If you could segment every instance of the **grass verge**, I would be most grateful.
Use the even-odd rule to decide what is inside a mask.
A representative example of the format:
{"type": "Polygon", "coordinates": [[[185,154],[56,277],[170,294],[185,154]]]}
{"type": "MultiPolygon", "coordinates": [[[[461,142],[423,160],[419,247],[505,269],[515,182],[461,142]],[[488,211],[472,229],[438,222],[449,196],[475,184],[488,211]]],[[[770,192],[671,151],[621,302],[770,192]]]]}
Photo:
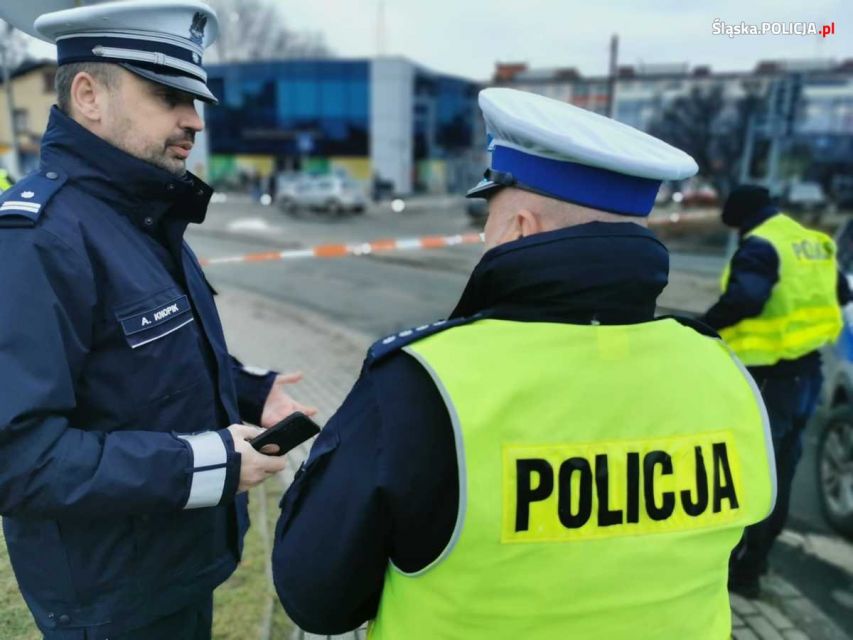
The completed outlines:
{"type": "MultiPolygon", "coordinates": [[[[253,525],[246,536],[242,563],[234,574],[214,594],[214,618],[213,639],[218,640],[268,640],[262,635],[264,620],[269,610],[269,603],[273,600],[272,631],[271,638],[287,638],[293,627],[280,606],[268,578],[266,567],[269,557],[266,540],[271,540],[278,513],[279,485],[273,480],[268,491],[258,487],[250,493],[250,510],[253,525]],[[266,526],[270,536],[265,537],[261,526],[266,526]]],[[[5,541],[0,530],[0,639],[39,640],[41,637],[21,596],[9,562],[5,541]]]]}

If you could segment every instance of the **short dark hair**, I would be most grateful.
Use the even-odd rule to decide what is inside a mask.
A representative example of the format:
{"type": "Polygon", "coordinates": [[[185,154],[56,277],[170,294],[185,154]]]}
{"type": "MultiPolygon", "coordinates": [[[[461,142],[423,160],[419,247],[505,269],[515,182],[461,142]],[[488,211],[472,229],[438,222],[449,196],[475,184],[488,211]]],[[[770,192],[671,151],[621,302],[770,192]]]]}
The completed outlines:
{"type": "Polygon", "coordinates": [[[109,89],[114,88],[118,80],[117,65],[111,63],[97,62],[79,62],[58,66],[55,81],[57,96],[57,104],[60,110],[66,114],[70,115],[71,90],[72,82],[78,73],[86,72],[109,89]]]}

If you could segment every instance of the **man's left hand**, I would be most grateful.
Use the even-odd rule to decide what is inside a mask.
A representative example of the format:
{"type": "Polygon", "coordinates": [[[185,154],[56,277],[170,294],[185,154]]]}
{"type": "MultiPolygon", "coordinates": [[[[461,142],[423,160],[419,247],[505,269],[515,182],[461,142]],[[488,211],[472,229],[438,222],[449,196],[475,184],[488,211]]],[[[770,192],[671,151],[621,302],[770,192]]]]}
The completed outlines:
{"type": "Polygon", "coordinates": [[[309,416],[313,416],[318,410],[314,407],[306,406],[293,399],[285,390],[285,386],[299,382],[303,376],[301,372],[278,374],[265,402],[261,419],[261,427],[270,428],[295,411],[299,411],[309,416]]]}

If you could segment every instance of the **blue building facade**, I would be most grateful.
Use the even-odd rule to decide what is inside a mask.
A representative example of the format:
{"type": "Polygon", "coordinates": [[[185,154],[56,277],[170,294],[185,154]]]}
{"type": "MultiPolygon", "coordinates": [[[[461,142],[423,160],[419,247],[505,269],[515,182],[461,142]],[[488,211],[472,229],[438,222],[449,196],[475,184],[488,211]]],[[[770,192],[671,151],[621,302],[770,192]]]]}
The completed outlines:
{"type": "Polygon", "coordinates": [[[477,103],[478,84],[464,79],[433,73],[402,58],[354,59],[293,60],[228,64],[209,67],[209,86],[220,99],[220,105],[206,109],[209,178],[216,183],[243,171],[262,176],[281,170],[299,170],[314,173],[342,172],[364,182],[378,178],[393,183],[396,192],[460,190],[480,168],[483,133],[477,103]]]}

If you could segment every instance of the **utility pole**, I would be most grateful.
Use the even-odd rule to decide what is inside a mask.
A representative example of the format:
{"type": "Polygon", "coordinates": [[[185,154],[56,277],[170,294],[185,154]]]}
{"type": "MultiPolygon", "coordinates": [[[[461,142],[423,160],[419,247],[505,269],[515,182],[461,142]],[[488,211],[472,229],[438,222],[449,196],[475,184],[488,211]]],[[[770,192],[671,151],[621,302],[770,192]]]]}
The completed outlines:
{"type": "Polygon", "coordinates": [[[618,34],[613,34],[611,39],[610,46],[609,72],[608,83],[607,116],[612,118],[615,108],[615,89],[617,72],[618,48],[618,34]]]}
{"type": "Polygon", "coordinates": [[[384,57],[386,54],[387,42],[387,38],[385,16],[385,4],[384,0],[378,0],[377,13],[376,38],[376,53],[377,57],[384,57]]]}
{"type": "Polygon", "coordinates": [[[751,113],[748,117],[747,128],[741,162],[739,184],[746,184],[750,179],[750,172],[754,145],[755,125],[755,114],[751,113]]]}
{"type": "Polygon", "coordinates": [[[7,155],[6,169],[16,180],[21,178],[20,165],[20,158],[15,119],[15,111],[14,96],[9,65],[10,46],[14,27],[7,23],[5,27],[3,37],[0,43],[0,53],[2,53],[2,69],[3,81],[6,94],[7,114],[10,137],[10,150],[7,155]]]}
{"type": "Polygon", "coordinates": [[[768,158],[767,174],[765,180],[768,189],[775,195],[776,191],[779,157],[781,149],[783,130],[784,105],[787,101],[788,81],[779,79],[774,82],[770,98],[770,111],[769,124],[771,140],[768,158]]]}

